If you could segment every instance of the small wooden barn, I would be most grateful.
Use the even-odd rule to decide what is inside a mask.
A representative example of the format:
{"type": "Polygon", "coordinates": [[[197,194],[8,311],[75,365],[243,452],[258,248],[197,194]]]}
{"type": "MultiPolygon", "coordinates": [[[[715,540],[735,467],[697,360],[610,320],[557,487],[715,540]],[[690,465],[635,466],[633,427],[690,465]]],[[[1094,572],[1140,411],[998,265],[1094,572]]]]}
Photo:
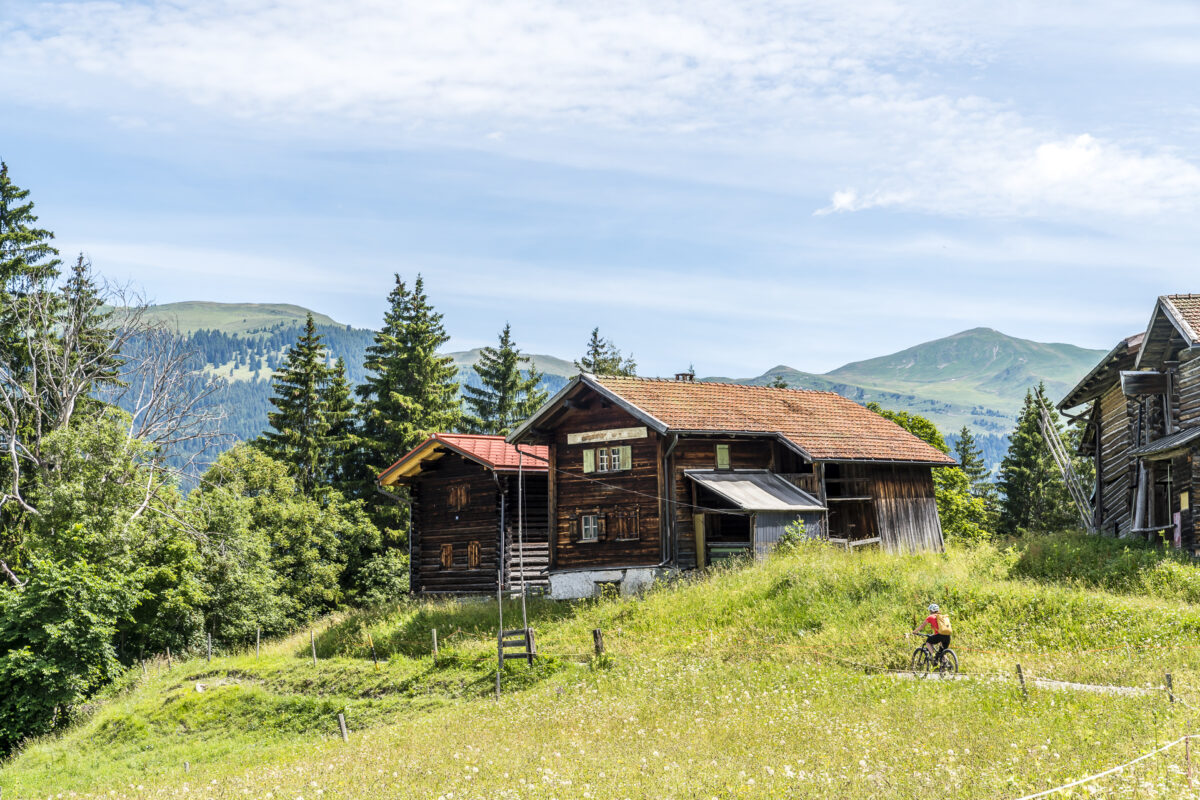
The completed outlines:
{"type": "Polygon", "coordinates": [[[525,585],[545,587],[548,556],[547,525],[548,468],[546,447],[509,445],[501,436],[435,433],[377,476],[380,486],[399,484],[408,487],[411,511],[410,548],[411,591],[421,594],[495,593],[499,579],[507,590],[525,585]]]}
{"type": "Polygon", "coordinates": [[[1192,507],[1200,482],[1200,294],[1159,296],[1146,330],[1123,340],[1058,403],[1059,409],[1085,427],[1079,452],[1095,460],[1096,486],[1092,498],[1093,528],[1104,534],[1164,539],[1189,552],[1198,551],[1192,507]]]}
{"type": "Polygon", "coordinates": [[[892,551],[941,550],[943,542],[930,469],[955,465],[955,461],[890,421],[837,394],[707,382],[598,376],[582,373],[509,436],[509,442],[540,445],[549,449],[550,595],[557,597],[590,596],[603,584],[619,584],[623,591],[635,591],[666,572],[699,568],[736,553],[763,553],[798,519],[808,533],[853,544],[873,541],[892,551]]]}

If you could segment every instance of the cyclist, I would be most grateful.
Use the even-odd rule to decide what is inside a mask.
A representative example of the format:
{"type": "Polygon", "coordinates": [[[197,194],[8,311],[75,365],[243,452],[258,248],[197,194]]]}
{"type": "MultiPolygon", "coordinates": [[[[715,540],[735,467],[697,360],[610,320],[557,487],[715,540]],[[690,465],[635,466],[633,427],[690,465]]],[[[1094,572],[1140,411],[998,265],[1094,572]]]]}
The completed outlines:
{"type": "Polygon", "coordinates": [[[924,646],[930,656],[936,660],[945,649],[949,648],[951,638],[950,634],[951,630],[948,615],[941,613],[938,603],[933,603],[928,606],[929,616],[913,631],[914,635],[920,634],[927,625],[933,633],[927,637],[924,646]],[[933,649],[935,645],[940,645],[940,649],[936,653],[933,649]]]}

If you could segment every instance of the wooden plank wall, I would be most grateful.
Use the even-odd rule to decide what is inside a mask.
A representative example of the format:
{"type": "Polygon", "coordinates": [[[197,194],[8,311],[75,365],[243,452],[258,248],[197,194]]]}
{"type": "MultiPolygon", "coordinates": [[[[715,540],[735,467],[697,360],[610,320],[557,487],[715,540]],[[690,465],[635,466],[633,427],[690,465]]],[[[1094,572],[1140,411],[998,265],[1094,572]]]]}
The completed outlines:
{"type": "Polygon", "coordinates": [[[716,444],[725,444],[730,446],[730,468],[735,469],[771,469],[775,459],[773,441],[724,438],[702,438],[692,437],[680,439],[672,455],[674,474],[673,486],[678,500],[676,518],[676,530],[677,542],[676,557],[678,565],[684,569],[694,569],[697,565],[695,526],[695,511],[692,507],[692,483],[684,474],[685,470],[716,468],[716,444]]]}
{"type": "Polygon", "coordinates": [[[1100,473],[1102,477],[1100,496],[1102,505],[1101,530],[1106,534],[1124,535],[1129,532],[1132,522],[1133,482],[1136,467],[1132,453],[1136,422],[1136,405],[1127,400],[1117,383],[1100,398],[1101,418],[1100,434],[1101,440],[1101,458],[1100,473]]]}
{"type": "Polygon", "coordinates": [[[828,508],[828,537],[858,540],[880,537],[877,514],[874,509],[875,494],[873,476],[876,469],[873,465],[854,463],[825,463],[822,471],[825,502],[828,508]]]}
{"type": "Polygon", "coordinates": [[[660,518],[658,498],[661,494],[659,472],[659,436],[652,430],[642,439],[613,442],[608,446],[631,446],[632,469],[614,473],[583,473],[583,450],[599,447],[599,443],[567,445],[567,434],[642,426],[640,422],[616,406],[606,408],[593,396],[590,408],[573,410],[567,414],[554,432],[553,461],[557,470],[554,477],[554,523],[552,564],[554,569],[642,566],[653,566],[661,562],[660,518]],[[617,540],[611,535],[597,542],[580,542],[573,521],[585,513],[597,513],[609,518],[632,514],[637,521],[638,539],[617,540]]]}
{"type": "Polygon", "coordinates": [[[448,453],[436,461],[437,468],[414,480],[413,591],[424,593],[459,593],[496,592],[499,540],[499,494],[491,471],[454,453],[448,453]],[[452,510],[449,500],[451,487],[466,486],[469,491],[469,502],[461,510],[452,510]],[[479,565],[475,568],[468,567],[468,548],[473,541],[479,544],[479,565]],[[443,544],[452,546],[453,560],[448,569],[441,562],[443,544]]]}
{"type": "Polygon", "coordinates": [[[879,535],[884,549],[893,552],[940,551],[945,547],[938,516],[931,468],[912,465],[875,465],[869,468],[879,535]]]}
{"type": "MultiPolygon", "coordinates": [[[[524,543],[524,567],[526,584],[543,587],[548,585],[547,573],[549,554],[548,475],[544,473],[524,473],[524,532],[521,538],[524,543]]],[[[506,500],[507,504],[506,525],[505,574],[509,588],[520,586],[521,549],[518,545],[518,477],[516,473],[508,473],[501,476],[506,488],[506,500]]]]}
{"type": "Polygon", "coordinates": [[[1178,369],[1175,382],[1178,413],[1177,420],[1180,428],[1191,428],[1200,426],[1200,358],[1192,358],[1181,363],[1178,369]]]}

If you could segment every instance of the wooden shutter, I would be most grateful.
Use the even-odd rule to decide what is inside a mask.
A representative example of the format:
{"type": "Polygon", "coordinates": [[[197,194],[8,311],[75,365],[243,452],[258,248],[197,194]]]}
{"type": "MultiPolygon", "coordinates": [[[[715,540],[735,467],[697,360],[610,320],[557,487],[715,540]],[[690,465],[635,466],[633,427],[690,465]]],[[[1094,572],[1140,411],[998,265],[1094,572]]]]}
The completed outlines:
{"type": "Polygon", "coordinates": [[[621,464],[623,470],[632,470],[632,456],[631,458],[632,447],[628,445],[619,447],[621,464]]]}
{"type": "Polygon", "coordinates": [[[583,450],[583,473],[591,473],[595,472],[595,450],[593,449],[583,450]]]}
{"type": "Polygon", "coordinates": [[[607,541],[607,519],[605,514],[597,514],[597,541],[607,541]]]}
{"type": "Polygon", "coordinates": [[[442,569],[451,569],[453,566],[453,543],[446,543],[441,545],[440,552],[440,561],[442,569]]]}
{"type": "Polygon", "coordinates": [[[730,469],[730,446],[726,444],[718,444],[716,447],[716,469],[730,469]]]}
{"type": "Polygon", "coordinates": [[[474,569],[480,567],[480,545],[478,541],[472,541],[468,543],[467,562],[468,568],[474,569]]]}

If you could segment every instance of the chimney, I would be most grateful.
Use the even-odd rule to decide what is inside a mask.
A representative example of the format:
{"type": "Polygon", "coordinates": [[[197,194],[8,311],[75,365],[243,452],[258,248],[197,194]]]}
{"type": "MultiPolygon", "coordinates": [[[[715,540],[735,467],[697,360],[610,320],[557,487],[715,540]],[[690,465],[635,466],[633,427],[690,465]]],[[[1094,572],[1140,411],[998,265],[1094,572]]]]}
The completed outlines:
{"type": "Polygon", "coordinates": [[[694,371],[690,371],[686,372],[675,373],[675,380],[679,382],[694,382],[695,376],[694,371]]]}

